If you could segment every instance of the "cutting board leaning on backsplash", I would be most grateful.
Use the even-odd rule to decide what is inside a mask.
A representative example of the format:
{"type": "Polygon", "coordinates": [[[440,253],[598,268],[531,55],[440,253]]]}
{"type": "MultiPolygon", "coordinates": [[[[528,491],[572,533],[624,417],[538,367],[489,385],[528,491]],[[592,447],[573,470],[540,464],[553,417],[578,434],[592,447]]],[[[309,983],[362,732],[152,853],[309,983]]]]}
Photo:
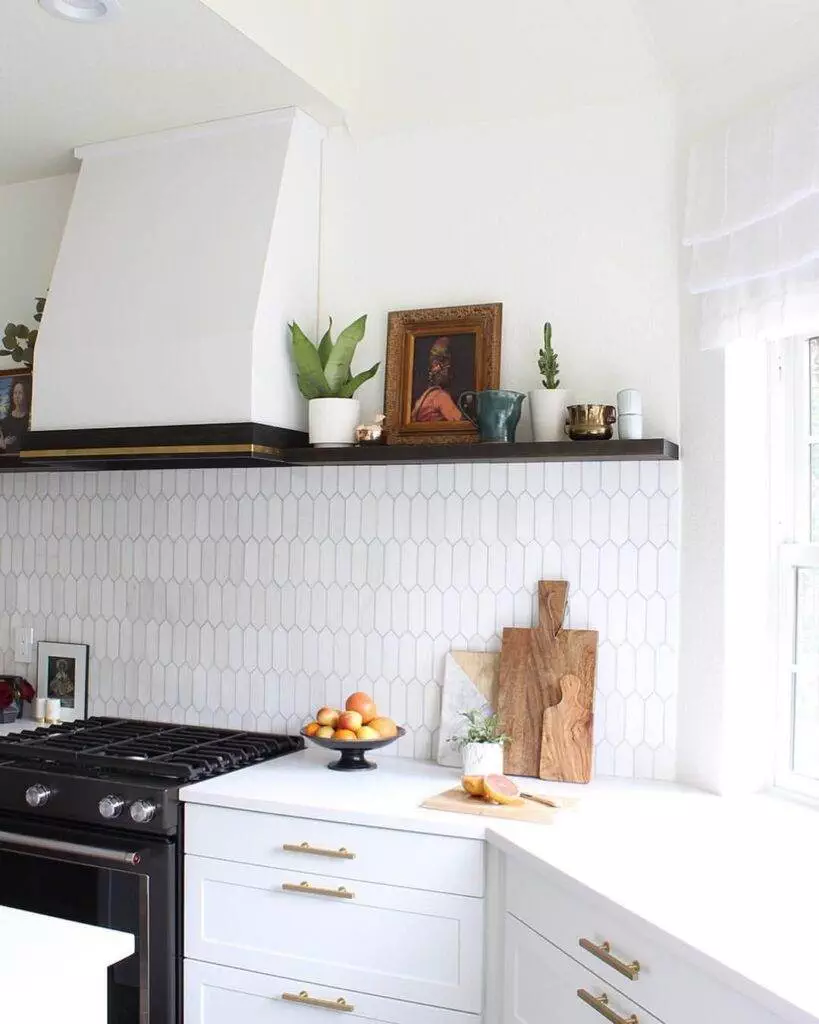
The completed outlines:
{"type": "Polygon", "coordinates": [[[497,707],[504,730],[511,738],[505,757],[505,773],[570,782],[587,782],[591,780],[593,744],[592,727],[598,639],[597,631],[563,629],[568,589],[567,581],[540,581],[538,585],[539,622],[532,628],[504,628],[501,647],[497,707]]]}
{"type": "Polygon", "coordinates": [[[446,655],[441,710],[441,724],[439,732],[438,764],[459,768],[463,765],[461,753],[453,739],[463,731],[464,723],[461,712],[488,707],[497,709],[497,697],[500,654],[484,652],[453,651],[446,655]]]}

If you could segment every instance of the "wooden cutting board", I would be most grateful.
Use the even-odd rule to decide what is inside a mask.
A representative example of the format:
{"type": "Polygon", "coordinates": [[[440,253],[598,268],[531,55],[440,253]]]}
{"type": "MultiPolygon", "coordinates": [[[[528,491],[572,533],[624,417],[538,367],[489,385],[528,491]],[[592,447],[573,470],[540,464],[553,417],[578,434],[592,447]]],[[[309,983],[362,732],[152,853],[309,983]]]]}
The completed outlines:
{"type": "Polygon", "coordinates": [[[548,807],[542,804],[527,800],[518,805],[501,805],[488,803],[482,799],[469,796],[464,790],[458,787],[429,798],[422,803],[421,807],[453,812],[479,815],[509,820],[546,823],[551,823],[560,809],[548,807]]]}
{"type": "Polygon", "coordinates": [[[507,628],[503,629],[498,692],[498,711],[505,731],[511,738],[505,754],[506,774],[537,777],[572,782],[589,782],[591,777],[593,708],[598,638],[597,631],[563,629],[568,587],[567,581],[539,581],[539,623],[532,628],[507,628]]]}

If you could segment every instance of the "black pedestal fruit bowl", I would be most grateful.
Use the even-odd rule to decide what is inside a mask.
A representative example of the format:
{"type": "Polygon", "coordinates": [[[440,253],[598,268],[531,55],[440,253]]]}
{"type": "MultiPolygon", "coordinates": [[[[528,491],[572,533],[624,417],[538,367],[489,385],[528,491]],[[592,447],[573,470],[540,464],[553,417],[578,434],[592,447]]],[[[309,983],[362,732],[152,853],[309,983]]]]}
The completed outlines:
{"type": "Polygon", "coordinates": [[[326,738],[308,735],[305,731],[301,729],[301,735],[322,748],[339,752],[342,756],[336,761],[327,764],[328,769],[339,771],[366,770],[373,770],[377,768],[376,764],[366,759],[365,754],[369,751],[384,747],[402,737],[407,733],[403,727],[398,727],[395,736],[373,740],[338,740],[330,737],[326,738]]]}

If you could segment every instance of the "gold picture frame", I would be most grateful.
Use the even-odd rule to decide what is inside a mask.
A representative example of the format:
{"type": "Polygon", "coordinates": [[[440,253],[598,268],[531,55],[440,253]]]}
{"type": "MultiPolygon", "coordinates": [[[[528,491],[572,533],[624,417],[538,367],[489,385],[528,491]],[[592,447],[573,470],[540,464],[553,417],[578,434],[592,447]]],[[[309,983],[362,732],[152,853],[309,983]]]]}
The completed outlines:
{"type": "Polygon", "coordinates": [[[385,424],[388,444],[450,444],[475,442],[478,438],[477,428],[458,406],[458,396],[464,392],[498,388],[500,375],[502,303],[485,304],[389,312],[385,377],[385,424]]]}

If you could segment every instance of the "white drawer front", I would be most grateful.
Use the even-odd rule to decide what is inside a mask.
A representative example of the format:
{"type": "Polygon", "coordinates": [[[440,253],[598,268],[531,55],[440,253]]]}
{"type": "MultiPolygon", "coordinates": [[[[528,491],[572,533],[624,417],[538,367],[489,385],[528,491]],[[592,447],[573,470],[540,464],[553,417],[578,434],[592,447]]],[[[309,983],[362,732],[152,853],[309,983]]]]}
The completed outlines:
{"type": "Polygon", "coordinates": [[[507,872],[507,910],[628,997],[669,1024],[734,1024],[782,1024],[779,1019],[701,969],[681,958],[662,933],[622,910],[600,903],[590,891],[588,901],[570,893],[510,859],[507,872]],[[579,944],[582,938],[599,947],[608,942],[611,954],[624,964],[639,963],[639,969],[633,981],[579,944]]]}
{"type": "Polygon", "coordinates": [[[479,1013],[482,999],[483,901],[475,898],[412,890],[330,876],[312,875],[190,856],[185,857],[185,954],[194,959],[385,996],[479,1013]],[[337,892],[341,886],[354,894],[352,898],[287,891],[282,886],[304,883],[337,892]]]}
{"type": "Polygon", "coordinates": [[[372,1024],[480,1024],[481,1018],[475,1015],[381,998],[289,979],[258,974],[190,960],[185,960],[184,1011],[186,1024],[326,1024],[340,1024],[344,1021],[366,1020],[372,1024]],[[341,998],[354,1008],[350,1011],[335,1010],[319,1006],[289,1002],[282,997],[287,993],[297,995],[304,990],[310,998],[334,1003],[341,998]]]}
{"type": "Polygon", "coordinates": [[[245,863],[382,883],[479,897],[484,891],[484,853],[481,841],[337,823],[239,810],[186,804],[185,853],[245,863]],[[295,847],[298,851],[286,850],[285,846],[295,847]],[[309,848],[320,853],[302,852],[309,848]],[[349,856],[337,856],[342,850],[349,856]]]}
{"type": "Polygon", "coordinates": [[[606,1011],[614,1013],[626,1024],[659,1024],[655,1018],[615,989],[607,986],[597,977],[511,915],[507,913],[505,934],[504,1005],[504,1024],[605,1024],[613,1019],[605,1015],[606,1011]],[[636,1019],[628,1021],[633,1014],[636,1019]]]}

